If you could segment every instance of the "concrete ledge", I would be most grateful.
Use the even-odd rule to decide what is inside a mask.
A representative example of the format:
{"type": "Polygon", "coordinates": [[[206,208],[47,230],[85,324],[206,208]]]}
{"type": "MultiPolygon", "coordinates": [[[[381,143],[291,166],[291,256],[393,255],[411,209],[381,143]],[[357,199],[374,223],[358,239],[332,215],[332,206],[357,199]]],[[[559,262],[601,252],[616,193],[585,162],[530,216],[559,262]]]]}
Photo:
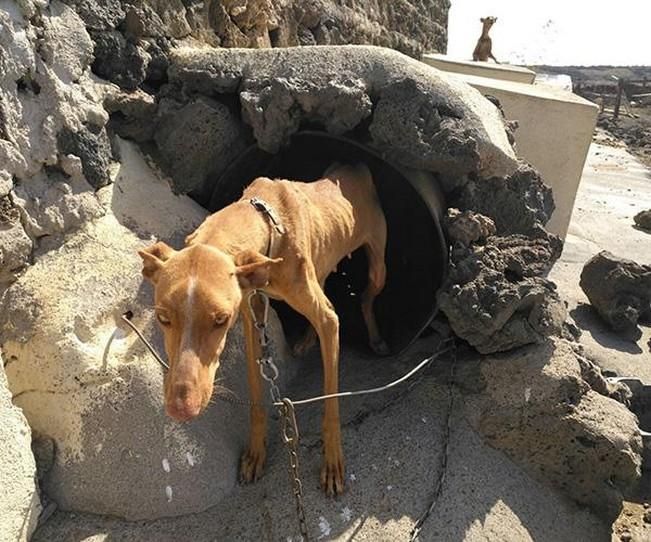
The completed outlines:
{"type": "Polygon", "coordinates": [[[494,96],[500,101],[507,119],[518,121],[519,127],[515,132],[516,150],[518,155],[539,170],[544,180],[553,190],[556,208],[546,228],[564,239],[567,232],[581,175],[596,122],[598,106],[572,93],[544,85],[532,85],[459,74],[459,78],[473,86],[483,94],[494,96]]]}
{"type": "Polygon", "coordinates": [[[465,74],[527,84],[533,84],[536,75],[534,71],[523,67],[504,64],[498,64],[491,62],[486,62],[452,59],[446,55],[431,53],[427,53],[422,55],[422,61],[429,65],[446,72],[465,74]]]}

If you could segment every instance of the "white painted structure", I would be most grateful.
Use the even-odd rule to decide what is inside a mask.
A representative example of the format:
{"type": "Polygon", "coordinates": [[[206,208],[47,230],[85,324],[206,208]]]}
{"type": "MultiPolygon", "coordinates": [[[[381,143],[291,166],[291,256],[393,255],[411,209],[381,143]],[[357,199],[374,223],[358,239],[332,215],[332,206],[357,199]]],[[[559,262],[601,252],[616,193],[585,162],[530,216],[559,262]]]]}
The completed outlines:
{"type": "Polygon", "coordinates": [[[598,114],[598,106],[570,92],[546,84],[530,84],[534,81],[515,82],[513,74],[521,74],[522,68],[483,62],[438,62],[438,68],[457,74],[459,78],[479,90],[482,94],[494,96],[500,101],[507,119],[518,121],[519,127],[515,133],[517,155],[532,165],[542,174],[544,180],[553,190],[556,209],[547,227],[551,231],[565,239],[571,217],[574,203],[598,114]],[[468,69],[464,74],[457,71],[469,65],[468,69]],[[492,73],[491,77],[481,76],[477,73],[492,73]]]}
{"type": "Polygon", "coordinates": [[[536,75],[534,71],[523,67],[504,64],[499,64],[492,62],[477,62],[469,60],[454,59],[446,55],[434,53],[425,53],[422,57],[422,61],[443,71],[455,73],[473,75],[501,80],[505,80],[523,83],[533,83],[536,75]]]}

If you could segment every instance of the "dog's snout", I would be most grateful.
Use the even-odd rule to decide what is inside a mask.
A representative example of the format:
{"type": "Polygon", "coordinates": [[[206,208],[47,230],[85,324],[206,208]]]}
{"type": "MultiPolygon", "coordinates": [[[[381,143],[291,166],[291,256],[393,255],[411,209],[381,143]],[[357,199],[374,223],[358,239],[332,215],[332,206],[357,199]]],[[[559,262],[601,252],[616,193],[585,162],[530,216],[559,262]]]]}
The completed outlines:
{"type": "Polygon", "coordinates": [[[199,415],[202,406],[200,394],[195,392],[195,387],[189,383],[184,382],[173,384],[170,396],[166,404],[166,410],[169,416],[179,421],[187,421],[199,415]]]}
{"type": "Polygon", "coordinates": [[[179,384],[174,384],[173,389],[173,394],[177,400],[181,401],[185,401],[188,396],[189,396],[191,387],[188,383],[181,383],[179,384]]]}

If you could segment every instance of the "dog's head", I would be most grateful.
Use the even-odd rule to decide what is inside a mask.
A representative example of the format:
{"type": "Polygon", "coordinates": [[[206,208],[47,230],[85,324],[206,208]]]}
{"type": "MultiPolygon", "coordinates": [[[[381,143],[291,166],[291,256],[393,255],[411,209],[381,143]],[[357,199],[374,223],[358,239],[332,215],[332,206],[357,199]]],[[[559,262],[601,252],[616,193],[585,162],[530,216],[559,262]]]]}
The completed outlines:
{"type": "Polygon", "coordinates": [[[168,415],[182,422],[197,416],[206,408],[213,394],[213,386],[228,332],[235,324],[245,290],[264,287],[268,283],[271,267],[282,260],[268,258],[256,252],[246,251],[233,257],[211,246],[199,244],[176,251],[164,243],[160,242],[138,252],[143,260],[142,274],[155,286],[155,314],[163,333],[169,368],[165,378],[165,405],[168,415]]]}
{"type": "Polygon", "coordinates": [[[494,25],[497,20],[497,17],[490,16],[488,17],[484,17],[480,18],[480,22],[482,23],[485,28],[489,29],[494,25]]]}

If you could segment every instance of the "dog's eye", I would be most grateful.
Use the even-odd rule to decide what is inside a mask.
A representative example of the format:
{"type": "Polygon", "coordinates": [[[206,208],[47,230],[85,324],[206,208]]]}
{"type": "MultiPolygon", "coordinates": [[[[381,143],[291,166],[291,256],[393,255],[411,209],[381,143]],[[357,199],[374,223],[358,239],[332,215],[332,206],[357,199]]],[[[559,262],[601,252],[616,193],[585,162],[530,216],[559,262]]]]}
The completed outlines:
{"type": "Polygon", "coordinates": [[[228,319],[228,315],[224,314],[222,314],[215,317],[214,322],[215,327],[219,327],[225,324],[228,319]]]}
{"type": "Polygon", "coordinates": [[[158,320],[161,325],[166,326],[170,324],[171,323],[169,318],[160,313],[157,313],[156,315],[158,320]]]}

